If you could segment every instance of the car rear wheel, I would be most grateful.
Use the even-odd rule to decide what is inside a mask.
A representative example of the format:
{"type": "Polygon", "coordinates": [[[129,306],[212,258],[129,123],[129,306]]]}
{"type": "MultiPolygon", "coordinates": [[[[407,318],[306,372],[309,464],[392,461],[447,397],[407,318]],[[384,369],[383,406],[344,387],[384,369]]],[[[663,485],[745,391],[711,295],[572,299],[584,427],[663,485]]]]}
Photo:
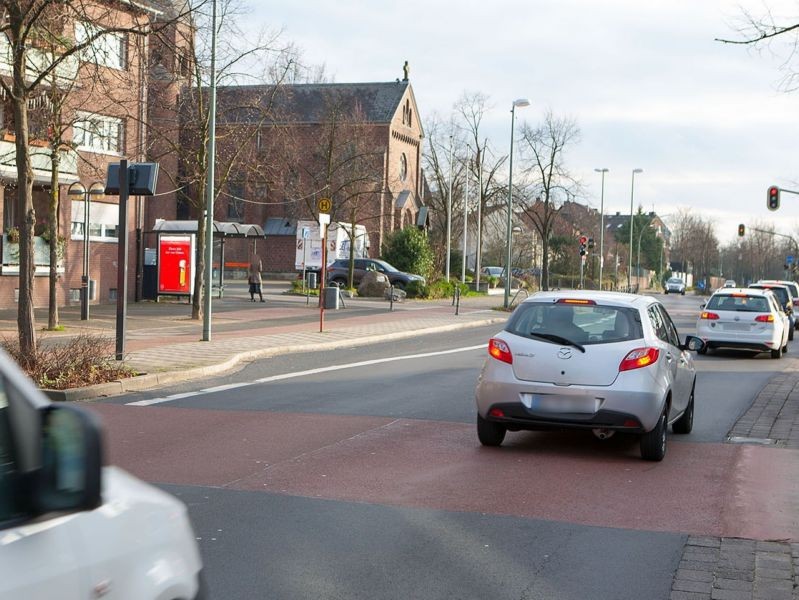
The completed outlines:
{"type": "Polygon", "coordinates": [[[505,426],[498,423],[493,422],[483,419],[478,413],[477,418],[477,432],[479,441],[482,445],[496,447],[501,445],[504,439],[507,430],[505,426]]]}
{"type": "Polygon", "coordinates": [[[782,355],[782,348],[780,347],[781,348],[773,349],[770,351],[772,360],[773,359],[780,359],[782,355]]]}
{"type": "Polygon", "coordinates": [[[681,291],[681,295],[685,296],[683,295],[685,295],[685,291],[683,291],[685,290],[681,291]]]}
{"type": "Polygon", "coordinates": [[[682,416],[678,420],[673,423],[672,428],[673,432],[677,434],[688,434],[692,431],[694,412],[695,381],[691,391],[691,392],[688,404],[682,416]]]}
{"type": "Polygon", "coordinates": [[[336,277],[331,280],[331,283],[339,287],[343,287],[345,286],[347,282],[346,278],[340,277],[336,277]]]}
{"type": "Polygon", "coordinates": [[[650,431],[643,434],[640,440],[640,449],[641,455],[644,460],[659,462],[664,458],[666,451],[666,431],[667,427],[666,410],[661,415],[655,427],[650,431]]]}
{"type": "Polygon", "coordinates": [[[706,343],[703,347],[698,350],[697,351],[698,354],[702,355],[706,355],[709,347],[706,343]]]}

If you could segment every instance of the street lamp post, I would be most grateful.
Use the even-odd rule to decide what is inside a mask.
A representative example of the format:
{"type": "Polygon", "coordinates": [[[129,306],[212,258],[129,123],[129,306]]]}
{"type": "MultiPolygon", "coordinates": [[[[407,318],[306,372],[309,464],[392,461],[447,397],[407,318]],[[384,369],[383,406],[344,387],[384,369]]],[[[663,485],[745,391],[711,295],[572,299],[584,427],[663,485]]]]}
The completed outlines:
{"type": "Polygon", "coordinates": [[[610,170],[606,168],[596,168],[595,171],[601,173],[601,191],[600,214],[600,255],[599,278],[599,289],[602,290],[604,257],[604,184],[605,174],[610,170]]]}
{"type": "Polygon", "coordinates": [[[629,252],[628,277],[627,275],[628,283],[628,292],[631,288],[632,257],[633,239],[634,217],[634,189],[635,173],[643,173],[643,169],[639,168],[632,169],[631,195],[630,216],[630,233],[629,252]]]}
{"type": "Polygon", "coordinates": [[[450,135],[449,178],[449,186],[447,200],[447,221],[446,244],[445,280],[449,281],[450,277],[451,255],[451,235],[452,213],[452,199],[453,177],[453,137],[450,135]]]}
{"type": "Polygon", "coordinates": [[[508,191],[507,214],[506,247],[505,281],[504,296],[504,307],[508,309],[511,281],[512,217],[512,178],[513,156],[513,143],[515,123],[515,111],[516,107],[525,107],[530,105],[529,100],[525,98],[513,100],[511,113],[512,117],[511,124],[511,132],[509,162],[509,176],[508,191]]]}
{"type": "Polygon", "coordinates": [[[90,289],[89,284],[89,260],[90,242],[89,238],[90,220],[90,210],[91,196],[96,195],[104,195],[105,185],[100,182],[93,182],[88,190],[79,182],[73,182],[68,189],[68,196],[79,197],[83,198],[84,204],[83,241],[83,270],[81,280],[81,320],[89,320],[89,293],[90,289]]]}
{"type": "MultiPolygon", "coordinates": [[[[636,275],[638,279],[640,276],[640,257],[641,243],[643,234],[646,230],[646,228],[642,228],[638,238],[637,247],[637,266],[636,275]]],[[[651,223],[650,226],[651,228],[651,223]]]]}
{"type": "Polygon", "coordinates": [[[461,278],[461,283],[465,285],[466,277],[467,249],[468,227],[468,211],[469,189],[469,172],[468,159],[465,174],[465,193],[463,203],[463,238],[461,278]]]}

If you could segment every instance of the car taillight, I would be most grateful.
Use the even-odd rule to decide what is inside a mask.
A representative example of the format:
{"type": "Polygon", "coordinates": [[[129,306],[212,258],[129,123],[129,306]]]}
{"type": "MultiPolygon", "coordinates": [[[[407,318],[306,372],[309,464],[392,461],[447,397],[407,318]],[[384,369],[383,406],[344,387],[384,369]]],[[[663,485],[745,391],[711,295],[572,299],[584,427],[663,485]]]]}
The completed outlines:
{"type": "Polygon", "coordinates": [[[704,311],[701,314],[700,319],[713,320],[717,320],[720,318],[718,314],[710,312],[704,311]]]}
{"type": "Polygon", "coordinates": [[[648,366],[655,363],[658,359],[659,355],[659,349],[652,347],[634,349],[628,353],[619,366],[619,372],[632,370],[648,366]]]}
{"type": "Polygon", "coordinates": [[[488,350],[490,355],[496,359],[511,364],[513,363],[513,357],[509,347],[502,339],[492,338],[489,343],[488,350]]]}
{"type": "Polygon", "coordinates": [[[768,314],[766,315],[758,315],[755,319],[756,322],[760,322],[767,323],[774,322],[774,318],[773,314],[768,314]]]}

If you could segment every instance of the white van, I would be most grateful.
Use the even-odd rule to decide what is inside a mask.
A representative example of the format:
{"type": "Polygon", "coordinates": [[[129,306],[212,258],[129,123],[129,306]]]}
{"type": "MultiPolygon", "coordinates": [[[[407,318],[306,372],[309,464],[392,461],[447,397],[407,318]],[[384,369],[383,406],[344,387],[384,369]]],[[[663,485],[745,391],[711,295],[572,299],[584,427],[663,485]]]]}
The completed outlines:
{"type": "Polygon", "coordinates": [[[9,356],[0,349],[0,600],[85,600],[89,599],[154,600],[196,600],[205,598],[200,556],[185,505],[170,495],[139,480],[119,468],[102,466],[101,429],[95,415],[74,405],[51,403],[28,379],[9,356]]]}

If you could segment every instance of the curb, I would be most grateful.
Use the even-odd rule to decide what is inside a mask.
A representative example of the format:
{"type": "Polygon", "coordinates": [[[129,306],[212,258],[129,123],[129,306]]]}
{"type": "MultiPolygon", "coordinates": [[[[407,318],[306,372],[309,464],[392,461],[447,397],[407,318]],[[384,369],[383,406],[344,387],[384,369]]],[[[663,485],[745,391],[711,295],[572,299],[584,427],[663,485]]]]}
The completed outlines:
{"type": "Polygon", "coordinates": [[[180,371],[168,371],[149,373],[134,377],[85,387],[62,390],[42,390],[51,400],[67,402],[89,401],[135,391],[143,391],[170,384],[188,381],[221,374],[231,371],[241,363],[270,357],[278,353],[296,353],[322,351],[346,347],[361,346],[386,341],[395,340],[489,325],[507,321],[507,315],[468,322],[393,333],[374,335],[310,344],[308,343],[241,352],[220,363],[202,366],[180,371]]]}

